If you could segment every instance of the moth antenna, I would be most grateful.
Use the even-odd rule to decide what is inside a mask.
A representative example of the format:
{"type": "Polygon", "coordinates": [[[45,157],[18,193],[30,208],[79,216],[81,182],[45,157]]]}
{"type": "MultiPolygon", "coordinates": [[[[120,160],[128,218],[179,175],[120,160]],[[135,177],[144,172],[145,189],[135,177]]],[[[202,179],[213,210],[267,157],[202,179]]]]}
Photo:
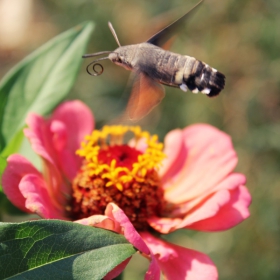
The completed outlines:
{"type": "Polygon", "coordinates": [[[121,47],[121,46],[116,33],[111,23],[112,22],[108,22],[108,24],[109,28],[115,39],[119,47],[121,47]]]}
{"type": "Polygon", "coordinates": [[[104,70],[103,66],[102,65],[102,64],[96,62],[103,60],[109,59],[109,57],[103,57],[105,58],[100,58],[96,60],[93,61],[89,64],[88,65],[86,69],[87,73],[92,76],[98,76],[102,74],[104,70]],[[100,71],[96,70],[96,68],[97,66],[101,68],[100,71]],[[89,68],[92,66],[92,69],[89,68]]]}
{"type": "Polygon", "coordinates": [[[90,54],[86,54],[82,56],[82,58],[86,58],[98,56],[105,54],[112,53],[112,51],[103,51],[101,52],[94,53],[90,54]]]}

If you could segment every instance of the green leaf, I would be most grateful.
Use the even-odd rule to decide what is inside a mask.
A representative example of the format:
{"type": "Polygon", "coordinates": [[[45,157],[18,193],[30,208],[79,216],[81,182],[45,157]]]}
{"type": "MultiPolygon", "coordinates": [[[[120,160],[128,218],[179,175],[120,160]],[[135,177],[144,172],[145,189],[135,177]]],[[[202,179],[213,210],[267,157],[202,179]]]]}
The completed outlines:
{"type": "Polygon", "coordinates": [[[19,130],[9,142],[8,145],[6,145],[5,149],[2,151],[1,156],[5,158],[6,158],[10,155],[18,151],[20,148],[22,144],[22,142],[24,138],[23,130],[19,130]]]}
{"type": "Polygon", "coordinates": [[[38,49],[15,66],[2,80],[0,84],[0,125],[1,129],[0,142],[0,150],[2,151],[9,141],[17,142],[17,136],[19,132],[24,127],[26,115],[30,112],[34,112],[42,115],[50,112],[67,95],[73,84],[78,73],[79,67],[82,61],[82,56],[84,53],[93,27],[93,23],[87,22],[69,30],[56,37],[38,49]]]}
{"type": "MultiPolygon", "coordinates": [[[[2,185],[0,185],[0,221],[1,219],[1,214],[4,212],[9,214],[10,215],[27,215],[27,214],[16,207],[9,201],[3,191],[2,185]]],[[[0,184],[2,184],[2,176],[5,169],[7,165],[7,162],[5,158],[3,158],[0,154],[0,184]]]]}
{"type": "MultiPolygon", "coordinates": [[[[0,156],[0,183],[3,181],[1,181],[2,175],[5,169],[7,164],[6,159],[0,156]]],[[[2,186],[0,185],[0,192],[2,192],[2,186]]]]}
{"type": "Polygon", "coordinates": [[[101,279],[116,266],[134,254],[136,250],[123,236],[107,230],[82,225],[75,223],[56,220],[40,220],[16,224],[0,223],[0,279],[81,279],[85,280],[90,279],[101,279]]]}

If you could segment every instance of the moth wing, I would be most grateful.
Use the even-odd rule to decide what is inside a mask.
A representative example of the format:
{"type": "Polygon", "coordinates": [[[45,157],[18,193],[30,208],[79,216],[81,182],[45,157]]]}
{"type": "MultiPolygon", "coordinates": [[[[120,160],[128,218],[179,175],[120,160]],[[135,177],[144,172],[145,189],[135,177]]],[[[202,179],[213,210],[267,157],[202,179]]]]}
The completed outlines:
{"type": "Polygon", "coordinates": [[[155,34],[150,38],[145,42],[158,46],[161,46],[171,38],[174,33],[190,15],[192,15],[194,11],[203,1],[204,0],[202,0],[197,4],[189,11],[184,15],[166,27],[155,34]]]}
{"type": "Polygon", "coordinates": [[[136,76],[133,84],[131,93],[129,101],[127,107],[127,113],[130,120],[135,121],[142,119],[145,116],[156,106],[161,102],[165,95],[165,91],[163,86],[147,76],[147,75],[141,72],[136,76]]]}
{"type": "Polygon", "coordinates": [[[164,44],[161,45],[161,48],[165,50],[169,50],[174,42],[176,38],[176,36],[172,36],[171,38],[167,40],[164,44]]]}

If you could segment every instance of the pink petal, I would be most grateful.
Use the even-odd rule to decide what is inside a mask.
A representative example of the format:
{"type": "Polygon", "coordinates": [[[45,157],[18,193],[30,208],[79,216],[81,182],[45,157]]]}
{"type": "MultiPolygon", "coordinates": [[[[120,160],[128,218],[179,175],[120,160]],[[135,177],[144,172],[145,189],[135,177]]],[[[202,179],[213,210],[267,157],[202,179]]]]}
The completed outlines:
{"type": "Polygon", "coordinates": [[[228,229],[236,225],[241,222],[249,216],[249,212],[248,209],[251,199],[250,195],[246,188],[241,185],[245,182],[245,177],[241,174],[233,173],[217,186],[218,191],[215,192],[206,198],[193,210],[188,212],[191,202],[183,204],[177,206],[177,210],[170,211],[169,216],[172,217],[181,217],[179,218],[165,218],[153,217],[148,220],[149,223],[153,228],[162,233],[168,233],[180,228],[186,228],[197,229],[207,231],[228,229]],[[206,221],[211,220],[211,223],[206,221]]]}
{"type": "Polygon", "coordinates": [[[122,233],[121,230],[121,229],[118,223],[112,219],[106,216],[102,215],[92,215],[90,217],[74,221],[77,223],[79,223],[83,225],[92,226],[109,230],[114,231],[118,233],[122,233]]]}
{"type": "Polygon", "coordinates": [[[158,263],[161,269],[165,276],[169,280],[211,280],[218,279],[217,269],[213,263],[208,256],[199,252],[178,246],[157,238],[147,232],[141,234],[142,238],[143,238],[152,252],[156,257],[158,263]]]}
{"type": "Polygon", "coordinates": [[[154,216],[154,217],[149,218],[148,221],[149,225],[157,231],[163,234],[166,234],[172,232],[176,230],[180,227],[182,223],[182,219],[180,218],[168,218],[163,217],[163,218],[154,216]]]}
{"type": "Polygon", "coordinates": [[[128,218],[125,214],[117,205],[113,203],[109,203],[106,208],[105,215],[93,215],[89,217],[84,219],[78,220],[75,222],[85,225],[89,225],[107,229],[115,231],[115,232],[123,234],[130,243],[140,251],[148,255],[150,252],[144,241],[142,239],[138,232],[137,232],[128,218]]]}
{"type": "Polygon", "coordinates": [[[57,120],[64,123],[69,136],[73,136],[68,139],[67,145],[66,149],[72,152],[75,153],[76,149],[80,147],[81,142],[87,134],[91,133],[94,128],[94,118],[91,111],[88,106],[80,101],[76,100],[74,101],[70,101],[62,103],[53,113],[52,120],[57,120]]]}
{"type": "Polygon", "coordinates": [[[81,164],[81,158],[75,154],[85,136],[93,131],[93,117],[88,107],[79,101],[69,101],[61,104],[54,112],[52,116],[49,120],[46,120],[41,117],[34,114],[30,114],[27,119],[27,123],[30,128],[24,130],[25,134],[29,139],[35,152],[43,158],[62,171],[70,181],[73,179],[81,164]]]}
{"type": "Polygon", "coordinates": [[[63,208],[59,210],[53,204],[48,192],[46,182],[41,178],[43,177],[33,174],[26,174],[22,179],[19,184],[19,189],[22,194],[26,200],[25,203],[26,208],[31,212],[37,214],[43,218],[50,219],[65,219],[65,213],[63,212],[63,208]]]}
{"type": "Polygon", "coordinates": [[[146,254],[146,257],[150,256],[151,260],[151,262],[148,271],[147,271],[145,276],[145,280],[159,280],[160,278],[160,270],[158,265],[153,255],[150,255],[150,251],[149,249],[139,234],[135,229],[128,218],[125,214],[118,206],[113,203],[109,203],[107,207],[105,212],[107,216],[111,216],[118,221],[123,230],[123,233],[127,240],[145,256],[146,254]]]}
{"type": "MultiPolygon", "coordinates": [[[[192,212],[195,205],[195,212],[199,205],[203,203],[211,197],[211,196],[219,191],[226,190],[232,190],[246,183],[246,178],[243,174],[239,173],[232,173],[219,182],[216,186],[214,190],[213,188],[213,192],[210,192],[207,194],[202,195],[192,200],[180,205],[173,213],[172,211],[172,215],[178,215],[182,216],[184,213],[188,216],[188,211],[192,210],[192,212]],[[178,213],[175,212],[177,211],[178,213]]],[[[209,217],[209,214],[205,214],[208,215],[209,217]]]]}
{"type": "Polygon", "coordinates": [[[50,131],[52,135],[52,147],[55,151],[55,155],[54,159],[58,168],[66,177],[70,181],[72,181],[76,175],[82,163],[82,158],[77,156],[75,152],[70,151],[66,149],[67,141],[69,137],[67,129],[64,123],[55,120],[50,123],[50,131]]]}
{"type": "Polygon", "coordinates": [[[29,114],[27,121],[29,128],[25,129],[24,130],[25,135],[29,140],[34,151],[42,158],[43,162],[43,167],[45,179],[48,186],[49,192],[54,201],[59,204],[64,205],[66,204],[65,194],[70,193],[69,187],[65,183],[62,178],[63,174],[61,174],[56,161],[56,153],[54,149],[53,150],[52,135],[48,126],[43,118],[34,114],[29,114]]]}
{"type": "Polygon", "coordinates": [[[41,156],[44,162],[44,173],[51,196],[53,200],[62,205],[67,204],[66,197],[70,191],[69,185],[65,180],[67,177],[69,182],[74,178],[81,164],[81,158],[76,155],[75,152],[80,145],[80,143],[85,135],[90,133],[93,128],[93,117],[88,107],[79,101],[70,101],[62,104],[55,110],[53,116],[48,121],[34,114],[30,114],[27,119],[28,128],[24,130],[25,135],[29,138],[33,149],[37,154],[41,156]]]}
{"type": "Polygon", "coordinates": [[[175,129],[177,130],[170,131],[165,137],[164,142],[164,152],[167,156],[163,161],[163,165],[161,169],[159,170],[159,174],[161,178],[162,183],[164,183],[170,179],[168,178],[172,178],[180,171],[184,164],[185,160],[187,156],[187,152],[186,148],[184,144],[184,138],[183,131],[179,129],[175,129]]]}
{"type": "Polygon", "coordinates": [[[219,205],[224,205],[230,197],[229,190],[233,190],[246,183],[246,177],[242,174],[236,173],[232,173],[223,180],[218,184],[213,192],[207,195],[203,195],[197,198],[182,204],[178,205],[174,205],[173,210],[169,212],[170,216],[176,217],[181,216],[179,217],[186,216],[189,220],[191,215],[193,216],[200,212],[199,220],[213,216],[219,209],[219,205]],[[220,198],[217,200],[217,204],[209,202],[212,198],[212,197],[217,195],[217,193],[220,198]],[[206,212],[205,210],[207,203],[211,208],[211,213],[209,212],[209,208],[206,212]],[[196,207],[193,209],[194,205],[196,207]]]}
{"type": "Polygon", "coordinates": [[[40,177],[40,174],[34,166],[26,159],[22,156],[18,154],[15,154],[8,157],[7,162],[7,166],[2,176],[2,183],[3,189],[9,200],[16,206],[23,211],[30,213],[33,212],[26,208],[25,203],[26,200],[19,189],[19,184],[23,177],[28,174],[34,174],[40,177]]]}
{"type": "Polygon", "coordinates": [[[123,234],[130,243],[140,251],[148,255],[149,255],[150,252],[144,241],[142,239],[138,232],[137,232],[128,218],[125,214],[117,205],[113,203],[109,203],[106,208],[105,213],[106,216],[110,217],[118,222],[123,231],[123,234]]]}
{"type": "Polygon", "coordinates": [[[202,220],[187,226],[187,228],[195,230],[212,231],[217,231],[226,230],[237,225],[247,218],[248,218],[250,214],[248,208],[251,202],[251,198],[250,194],[245,186],[241,186],[235,189],[230,192],[230,199],[227,204],[223,205],[219,210],[214,216],[204,220],[202,220]]]}
{"type": "Polygon", "coordinates": [[[60,149],[56,149],[59,153],[59,162],[63,171],[70,179],[70,180],[74,178],[80,166],[81,162],[81,158],[77,157],[75,153],[80,146],[85,136],[91,133],[94,128],[94,119],[92,114],[89,108],[83,103],[80,101],[76,100],[62,103],[54,112],[50,121],[55,122],[61,123],[64,125],[62,132],[60,127],[58,130],[53,123],[51,129],[55,136],[57,132],[57,137],[63,144],[60,149]]]}
{"type": "MultiPolygon", "coordinates": [[[[198,125],[193,125],[183,130],[184,146],[177,154],[176,162],[180,163],[174,171],[170,172],[167,170],[165,174],[171,173],[169,176],[165,175],[164,179],[166,183],[164,187],[166,189],[165,196],[166,200],[172,203],[178,204],[198,198],[202,198],[213,192],[218,184],[232,172],[237,162],[237,158],[230,139],[228,135],[211,126],[202,124],[198,125]]],[[[168,157],[173,150],[170,147],[168,157]]],[[[177,139],[181,137],[178,132],[177,139]]]]}
{"type": "Polygon", "coordinates": [[[144,280],[160,280],[160,267],[157,260],[155,255],[153,254],[151,254],[151,260],[148,271],[146,272],[144,280]]]}
{"type": "MultiPolygon", "coordinates": [[[[203,220],[207,218],[213,217],[219,213],[225,205],[229,205],[230,208],[235,206],[231,204],[232,200],[238,199],[240,197],[234,198],[234,191],[239,189],[246,181],[246,179],[244,175],[236,173],[233,173],[226,178],[216,187],[217,191],[205,198],[203,200],[191,213],[187,213],[184,209],[184,205],[180,205],[179,213],[176,214],[182,216],[184,212],[186,213],[181,226],[184,227],[195,222],[203,220]]],[[[185,208],[188,209],[191,203],[186,203],[185,208]]],[[[236,203],[243,203],[242,197],[236,203]]],[[[247,203],[243,206],[248,207],[247,203]]],[[[175,212],[171,214],[176,215],[175,212]]],[[[232,210],[236,211],[235,209],[232,210]]]]}
{"type": "MultiPolygon", "coordinates": [[[[92,226],[109,230],[114,231],[118,233],[122,233],[122,230],[118,222],[104,215],[92,215],[90,217],[75,221],[77,223],[84,224],[82,225],[92,226]]],[[[104,277],[104,280],[108,280],[113,279],[119,275],[125,268],[131,258],[131,257],[124,261],[111,271],[104,277]]]]}
{"type": "MultiPolygon", "coordinates": [[[[150,251],[149,249],[139,234],[135,229],[128,218],[122,210],[118,206],[113,203],[109,203],[105,211],[105,216],[99,215],[94,215],[88,218],[76,221],[77,222],[86,225],[90,225],[97,226],[103,228],[112,230],[119,233],[122,233],[129,242],[136,248],[140,251],[142,255],[150,259],[151,260],[149,268],[146,273],[145,280],[160,280],[160,270],[154,256],[150,255],[150,251]]],[[[124,268],[129,260],[128,258],[125,262],[118,266],[108,274],[106,276],[104,279],[108,280],[113,278],[117,276],[124,268]]]]}
{"type": "Polygon", "coordinates": [[[50,140],[52,137],[51,132],[50,134],[49,128],[45,121],[41,116],[34,114],[29,114],[26,120],[26,122],[29,128],[24,129],[24,133],[25,135],[29,140],[31,144],[33,150],[40,156],[47,161],[54,165],[55,165],[55,159],[56,155],[54,150],[53,149],[52,144],[50,140]]]}

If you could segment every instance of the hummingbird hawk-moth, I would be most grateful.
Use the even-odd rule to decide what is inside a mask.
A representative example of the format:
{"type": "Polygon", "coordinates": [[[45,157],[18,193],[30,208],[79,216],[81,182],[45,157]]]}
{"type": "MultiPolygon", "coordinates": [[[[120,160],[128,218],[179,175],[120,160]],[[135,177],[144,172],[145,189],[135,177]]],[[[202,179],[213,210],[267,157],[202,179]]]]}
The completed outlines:
{"type": "Polygon", "coordinates": [[[161,48],[172,36],[174,32],[191,13],[199,5],[204,1],[202,0],[188,12],[180,18],[163,29],[154,35],[144,43],[122,46],[120,44],[115,31],[111,23],[107,23],[119,47],[113,51],[106,51],[84,55],[83,58],[99,56],[103,54],[109,54],[108,57],[100,58],[92,62],[87,66],[87,70],[90,75],[97,76],[103,72],[103,66],[97,62],[108,58],[114,63],[128,70],[133,71],[133,81],[132,90],[127,108],[127,112],[130,119],[135,121],[140,119],[147,115],[154,107],[160,103],[165,94],[163,85],[180,88],[185,93],[188,89],[195,93],[201,92],[209,97],[217,96],[225,86],[225,76],[221,73],[200,60],[190,56],[182,55],[165,50],[161,48]],[[102,68],[99,72],[95,69],[96,65],[102,68]],[[93,73],[88,69],[92,65],[93,73]]]}

